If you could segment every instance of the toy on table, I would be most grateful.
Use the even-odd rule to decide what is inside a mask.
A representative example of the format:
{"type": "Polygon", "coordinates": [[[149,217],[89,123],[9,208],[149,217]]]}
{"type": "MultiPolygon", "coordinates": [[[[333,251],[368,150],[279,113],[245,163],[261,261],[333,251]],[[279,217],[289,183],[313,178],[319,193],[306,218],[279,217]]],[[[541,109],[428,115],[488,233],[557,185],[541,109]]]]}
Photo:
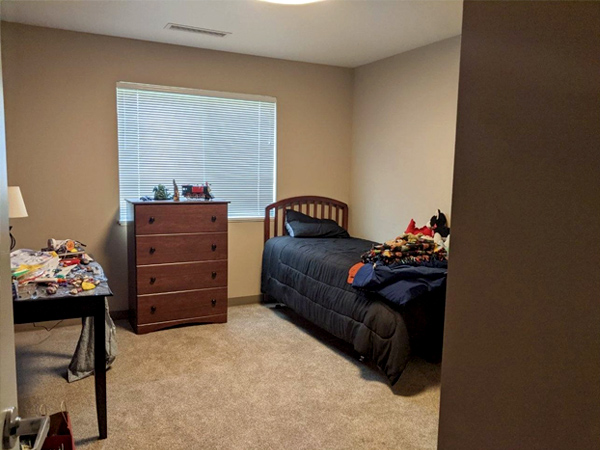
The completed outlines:
{"type": "Polygon", "coordinates": [[[18,287],[29,285],[33,288],[32,297],[39,295],[38,286],[45,285],[45,293],[49,295],[55,295],[61,287],[68,289],[71,294],[75,295],[83,291],[92,290],[98,286],[104,278],[103,273],[97,264],[91,264],[94,260],[85,251],[86,245],[73,239],[48,239],[48,246],[41,251],[25,250],[19,250],[11,253],[11,262],[12,276],[16,284],[16,293],[18,297],[18,287]]]}

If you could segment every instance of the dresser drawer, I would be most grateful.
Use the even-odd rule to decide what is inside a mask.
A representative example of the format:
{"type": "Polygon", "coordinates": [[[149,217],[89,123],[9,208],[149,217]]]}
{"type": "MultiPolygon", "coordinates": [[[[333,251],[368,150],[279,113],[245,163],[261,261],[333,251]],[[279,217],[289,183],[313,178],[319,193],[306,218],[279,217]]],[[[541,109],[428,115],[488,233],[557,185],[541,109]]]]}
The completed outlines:
{"type": "Polygon", "coordinates": [[[183,204],[153,205],[135,205],[135,227],[136,235],[156,234],[194,233],[199,232],[227,232],[227,204],[183,204]]]}
{"type": "Polygon", "coordinates": [[[217,289],[207,289],[174,293],[138,296],[138,323],[143,324],[193,318],[227,313],[227,288],[219,288],[217,289]]]}
{"type": "Polygon", "coordinates": [[[167,264],[143,266],[138,266],[137,271],[137,294],[147,294],[198,289],[227,286],[227,260],[221,261],[214,261],[191,263],[171,264],[167,264]]]}
{"type": "Polygon", "coordinates": [[[206,234],[153,235],[136,236],[136,247],[137,265],[141,265],[190,261],[219,260],[227,259],[227,233],[210,233],[206,234]]]}

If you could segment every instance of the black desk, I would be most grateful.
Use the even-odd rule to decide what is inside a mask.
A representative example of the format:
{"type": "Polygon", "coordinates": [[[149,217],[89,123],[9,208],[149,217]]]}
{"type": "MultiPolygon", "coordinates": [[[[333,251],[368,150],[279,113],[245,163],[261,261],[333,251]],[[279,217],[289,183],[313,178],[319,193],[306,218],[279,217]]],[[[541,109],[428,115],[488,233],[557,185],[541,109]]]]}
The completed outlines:
{"type": "MultiPolygon", "coordinates": [[[[76,295],[68,294],[70,288],[61,287],[55,295],[46,295],[44,287],[40,286],[32,292],[28,292],[24,294],[20,291],[19,299],[13,300],[14,316],[14,322],[18,324],[88,317],[94,317],[94,368],[96,403],[97,415],[100,439],[107,439],[106,369],[105,346],[105,297],[114,295],[105,280],[95,289],[82,292],[76,295]],[[34,291],[36,295],[31,295],[34,291]]],[[[91,263],[98,267],[97,263],[91,263]]]]}

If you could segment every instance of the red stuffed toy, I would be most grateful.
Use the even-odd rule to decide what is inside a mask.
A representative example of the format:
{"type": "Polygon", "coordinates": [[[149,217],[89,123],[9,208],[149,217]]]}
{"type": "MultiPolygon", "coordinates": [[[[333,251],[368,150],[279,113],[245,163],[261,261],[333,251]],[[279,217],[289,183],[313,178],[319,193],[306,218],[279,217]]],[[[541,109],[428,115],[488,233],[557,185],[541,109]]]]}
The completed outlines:
{"type": "Polygon", "coordinates": [[[433,237],[434,233],[432,229],[427,226],[424,226],[420,228],[417,228],[414,219],[411,219],[410,223],[405,231],[405,233],[409,233],[414,235],[421,234],[425,235],[426,236],[433,237]]]}

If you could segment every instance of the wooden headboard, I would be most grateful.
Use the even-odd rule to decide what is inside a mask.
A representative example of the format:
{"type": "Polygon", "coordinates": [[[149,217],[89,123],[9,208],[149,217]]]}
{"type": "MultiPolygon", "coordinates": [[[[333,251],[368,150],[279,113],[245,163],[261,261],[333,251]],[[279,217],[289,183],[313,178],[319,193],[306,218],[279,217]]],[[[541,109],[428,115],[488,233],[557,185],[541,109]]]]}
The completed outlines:
{"type": "Polygon", "coordinates": [[[285,215],[287,210],[291,209],[308,215],[315,218],[335,220],[343,228],[348,229],[348,204],[330,198],[315,196],[301,196],[284,199],[268,205],[265,209],[264,236],[265,242],[272,237],[287,235],[287,231],[285,227],[285,215]],[[273,219],[273,226],[270,224],[273,219]]]}

